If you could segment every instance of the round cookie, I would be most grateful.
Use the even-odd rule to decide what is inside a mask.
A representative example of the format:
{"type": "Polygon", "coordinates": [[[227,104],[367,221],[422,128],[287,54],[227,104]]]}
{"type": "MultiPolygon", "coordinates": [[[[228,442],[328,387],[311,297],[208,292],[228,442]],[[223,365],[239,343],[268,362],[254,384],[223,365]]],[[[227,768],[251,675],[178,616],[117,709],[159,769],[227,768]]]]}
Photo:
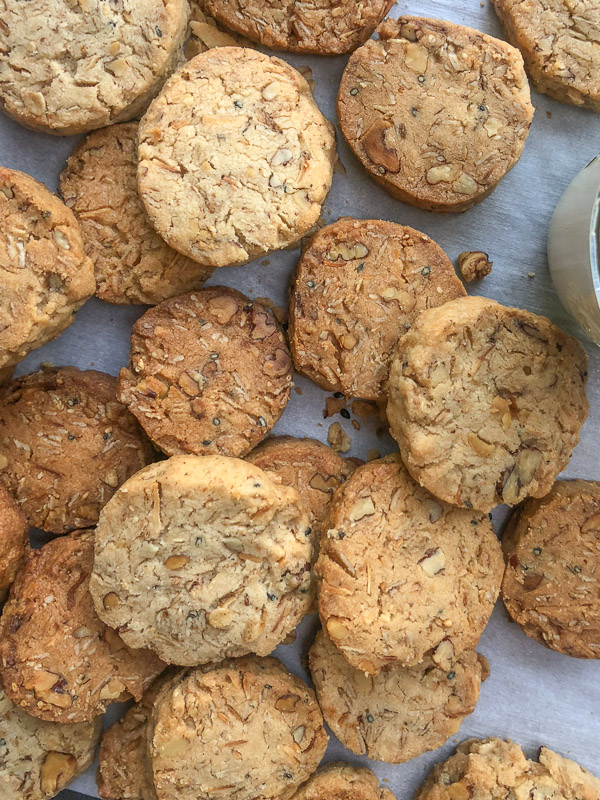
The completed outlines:
{"type": "Polygon", "coordinates": [[[472,800],[504,800],[508,797],[535,798],[546,800],[600,800],[600,781],[576,763],[560,756],[544,747],[540,748],[538,761],[528,760],[518,744],[493,738],[481,740],[469,739],[459,745],[454,755],[434,767],[422,787],[415,795],[415,800],[460,800],[468,798],[472,800]]]}
{"type": "Polygon", "coordinates": [[[529,76],[535,88],[559,101],[600,111],[600,11],[595,0],[581,0],[575,3],[561,0],[491,0],[502,23],[507,37],[522,53],[529,76]]]}
{"type": "Polygon", "coordinates": [[[22,562],[28,542],[28,525],[22,512],[8,491],[0,486],[0,603],[5,600],[9,589],[22,562]]]}
{"type": "Polygon", "coordinates": [[[38,550],[30,550],[24,566],[17,575],[0,621],[0,667],[2,682],[9,698],[31,715],[48,721],[66,723],[89,721],[104,712],[110,702],[141,697],[144,690],[165,666],[152,652],[128,649],[115,631],[107,627],[97,618],[88,589],[93,560],[94,534],[88,530],[52,540],[38,550]]]}
{"type": "Polygon", "coordinates": [[[8,0],[3,5],[4,11],[0,28],[0,50],[3,54],[0,70],[0,109],[26,127],[42,132],[63,135],[80,133],[132,118],[141,113],[179,61],[188,23],[189,9],[187,0],[119,0],[108,5],[102,0],[30,0],[25,4],[16,0],[8,0]]]}
{"type": "Polygon", "coordinates": [[[0,294],[0,383],[10,377],[12,367],[30,352],[55,338],[73,322],[75,312],[96,290],[92,263],[85,253],[81,229],[72,212],[41,183],[24,173],[0,166],[0,283],[3,290],[0,294]]]}
{"type": "Polygon", "coordinates": [[[31,526],[55,533],[93,526],[98,520],[99,511],[123,481],[153,459],[152,448],[134,419],[116,399],[116,379],[94,370],[80,371],[72,366],[45,369],[14,380],[0,387],[0,483],[14,495],[31,526]]]}
{"type": "Polygon", "coordinates": [[[217,267],[240,264],[295,243],[317,222],[332,179],[335,150],[334,129],[317,108],[306,80],[286,62],[250,49],[224,47],[195,56],[168,81],[139,124],[138,187],[152,226],[173,248],[199,262],[217,267]]]}
{"type": "Polygon", "coordinates": [[[93,132],[76,147],[60,177],[61,192],[67,206],[73,210],[79,220],[85,239],[85,248],[94,265],[97,284],[96,295],[106,301],[119,304],[139,303],[153,305],[173,296],[199,288],[212,275],[212,268],[204,267],[171,249],[155,232],[148,221],[143,205],[137,194],[137,123],[124,123],[93,132]]]}
{"type": "Polygon", "coordinates": [[[149,745],[158,800],[210,800],[225,790],[228,800],[250,800],[259,797],[263,800],[289,800],[297,789],[316,769],[326,749],[327,740],[322,717],[313,692],[274,658],[247,657],[223,662],[207,670],[191,670],[181,681],[161,695],[151,717],[149,745]]]}
{"type": "Polygon", "coordinates": [[[310,572],[312,549],[308,516],[297,492],[272,480],[266,472],[244,461],[220,456],[177,456],[144,469],[127,482],[104,509],[97,528],[94,567],[90,588],[99,617],[118,631],[129,647],[150,647],[166,662],[193,666],[247,653],[269,654],[295,627],[310,607],[310,572]]]}
{"type": "Polygon", "coordinates": [[[70,724],[60,724],[38,720],[13,704],[0,688],[0,785],[3,797],[12,800],[46,800],[53,797],[93,763],[95,749],[99,740],[102,726],[99,718],[92,723],[70,724]]]}
{"type": "Polygon", "coordinates": [[[490,194],[502,178],[518,162],[533,116],[529,87],[520,53],[509,44],[469,28],[448,22],[411,16],[401,16],[396,20],[388,19],[376,29],[380,39],[368,41],[352,55],[343,74],[338,94],[337,107],[341,129],[352,150],[372,177],[397,199],[428,210],[451,212],[465,211],[490,194]]]}
{"type": "Polygon", "coordinates": [[[580,343],[557,328],[547,319],[524,310],[506,307],[486,298],[465,297],[423,312],[410,330],[398,343],[390,371],[387,414],[392,434],[398,442],[403,459],[413,478],[435,495],[448,502],[487,512],[500,503],[515,505],[528,496],[542,497],[550,490],[556,478],[569,461],[588,411],[585,387],[587,376],[587,357],[580,343]]]}
{"type": "Polygon", "coordinates": [[[324,631],[319,631],[309,654],[310,669],[318,700],[326,722],[342,744],[354,753],[389,763],[402,763],[441,746],[458,731],[465,717],[473,712],[478,699],[481,681],[487,677],[487,663],[473,650],[466,651],[455,657],[441,658],[438,663],[429,655],[419,664],[409,668],[392,665],[375,676],[369,676],[349,665],[324,631]]]}
{"type": "Polygon", "coordinates": [[[346,0],[342,3],[331,0],[319,0],[309,3],[286,0],[279,2],[268,0],[204,0],[207,11],[219,21],[232,29],[269,48],[291,52],[332,55],[350,52],[371,36],[376,27],[393,5],[393,0],[346,0]]]}
{"type": "Polygon", "coordinates": [[[596,585],[600,571],[600,483],[581,480],[557,481],[550,492],[540,500],[528,500],[515,512],[503,537],[502,543],[507,563],[501,590],[503,601],[511,617],[520,624],[526,634],[548,647],[573,657],[600,659],[600,594],[596,585]]]}
{"type": "Polygon", "coordinates": [[[341,762],[330,762],[319,769],[300,788],[294,796],[294,800],[395,800],[393,793],[388,789],[379,785],[377,777],[370,769],[341,762]]]}
{"type": "Polygon", "coordinates": [[[443,663],[475,647],[490,616],[499,591],[503,568],[501,547],[486,516],[451,506],[433,497],[410,478],[398,456],[389,456],[361,466],[335,494],[327,515],[316,572],[319,582],[319,611],[323,625],[335,645],[353,667],[369,675],[377,675],[387,665],[410,666],[420,663],[430,652],[435,663],[443,663]]]}
{"type": "Polygon", "coordinates": [[[270,310],[232,289],[221,287],[210,287],[195,293],[173,298],[148,311],[133,326],[131,341],[130,368],[121,370],[118,386],[119,399],[133,413],[154,443],[167,455],[217,453],[229,456],[243,456],[264,438],[282,414],[288,401],[292,384],[292,364],[284,333],[270,310]]]}
{"type": "Polygon", "coordinates": [[[378,401],[385,397],[390,358],[398,339],[408,329],[421,311],[465,294],[464,288],[447,256],[440,247],[427,236],[409,227],[379,220],[359,220],[344,218],[318,231],[299,260],[290,289],[289,335],[295,368],[327,391],[342,391],[346,396],[378,401]]]}

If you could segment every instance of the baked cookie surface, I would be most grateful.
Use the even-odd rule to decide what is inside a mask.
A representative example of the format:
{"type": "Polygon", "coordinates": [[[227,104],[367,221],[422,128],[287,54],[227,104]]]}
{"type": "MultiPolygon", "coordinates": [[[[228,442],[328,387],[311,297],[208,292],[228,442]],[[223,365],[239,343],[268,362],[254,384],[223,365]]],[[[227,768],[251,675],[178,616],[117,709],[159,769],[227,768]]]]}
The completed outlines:
{"type": "Polygon", "coordinates": [[[337,103],[340,126],[348,144],[371,176],[396,198],[425,209],[440,211],[464,211],[490,194],[502,178],[519,160],[533,116],[529,88],[520,52],[505,42],[453,23],[411,16],[401,16],[396,20],[388,19],[376,29],[380,39],[369,41],[352,55],[342,77],[337,103]]]}
{"type": "Polygon", "coordinates": [[[289,800],[297,789],[316,769],[326,749],[327,740],[322,717],[313,692],[274,658],[259,658],[251,656],[223,662],[206,670],[193,670],[160,697],[151,717],[149,745],[158,800],[207,800],[226,787],[227,795],[232,800],[251,800],[255,798],[289,800]]]}
{"type": "Polygon", "coordinates": [[[369,675],[376,675],[389,664],[410,666],[420,663],[430,650],[435,663],[441,663],[475,647],[490,616],[499,591],[503,568],[501,549],[488,518],[480,514],[451,506],[433,497],[412,480],[397,455],[388,457],[360,466],[333,498],[326,519],[316,571],[319,582],[319,611],[323,625],[334,644],[353,667],[369,675]]]}
{"type": "Polygon", "coordinates": [[[314,237],[300,259],[290,286],[290,343],[296,369],[328,391],[342,391],[346,396],[375,400],[384,399],[391,356],[399,337],[408,329],[421,311],[465,294],[465,290],[444,251],[427,236],[409,227],[379,220],[359,220],[344,218],[321,229],[314,237]]]}
{"type": "Polygon", "coordinates": [[[88,586],[93,563],[94,533],[85,530],[51,541],[38,550],[30,550],[24,566],[17,575],[0,621],[0,673],[7,696],[31,715],[48,721],[66,723],[90,721],[105,711],[110,702],[141,697],[144,690],[165,666],[151,652],[127,648],[116,632],[102,623],[95,613],[88,586]]]}
{"type": "Polygon", "coordinates": [[[292,362],[283,331],[270,310],[233,289],[222,287],[210,287],[195,293],[173,298],[148,311],[134,324],[131,340],[130,368],[121,369],[118,386],[119,398],[135,416],[155,444],[168,455],[192,453],[243,456],[264,438],[283,412],[289,398],[292,382],[292,362]]]}
{"type": "Polygon", "coordinates": [[[600,593],[596,585],[600,572],[600,483],[582,480],[556,481],[550,492],[539,500],[528,499],[514,515],[503,537],[502,543],[507,563],[501,590],[504,603],[511,617],[520,624],[525,633],[550,648],[577,658],[600,658],[600,593]]]}
{"type": "Polygon", "coordinates": [[[327,764],[319,769],[299,789],[294,796],[295,800],[395,800],[394,796],[390,790],[380,785],[376,775],[370,769],[363,767],[358,767],[342,762],[333,762],[327,764]]]}
{"type": "Polygon", "coordinates": [[[73,529],[93,526],[98,520],[99,511],[122,482],[154,458],[153,450],[134,418],[116,399],[116,378],[91,370],[82,372],[72,366],[45,369],[14,380],[0,387],[0,483],[13,494],[31,525],[53,533],[65,533],[73,529]]]}
{"type": "Polygon", "coordinates": [[[171,297],[200,288],[212,273],[212,268],[202,266],[171,249],[156,233],[148,222],[143,205],[137,194],[137,123],[123,123],[93,132],[75,148],[60,176],[61,192],[67,206],[72,209],[79,220],[85,239],[86,252],[93,262],[97,284],[96,295],[106,301],[119,304],[139,303],[153,305],[171,297]]]}
{"type": "Polygon", "coordinates": [[[51,0],[31,0],[26,3],[10,0],[4,4],[0,34],[0,48],[3,58],[0,74],[0,108],[23,125],[37,131],[65,135],[79,133],[135,117],[142,111],[179,60],[187,27],[189,8],[186,0],[116,0],[108,5],[102,0],[51,0]]]}
{"type": "Polygon", "coordinates": [[[387,414],[391,431],[399,444],[404,462],[413,477],[436,496],[450,503],[487,512],[502,502],[513,506],[528,496],[539,497],[545,495],[569,460],[588,412],[585,384],[587,379],[587,357],[580,343],[557,328],[548,319],[520,309],[506,307],[486,298],[465,297],[424,312],[398,344],[390,372],[387,414]]]}
{"type": "Polygon", "coordinates": [[[478,699],[481,681],[487,677],[487,663],[472,649],[453,657],[445,658],[426,656],[420,664],[412,667],[399,667],[392,664],[375,676],[368,676],[351,666],[333,644],[325,631],[320,630],[309,652],[310,669],[318,700],[326,722],[337,737],[353,753],[389,763],[402,763],[441,746],[458,731],[465,717],[473,712],[478,699]]]}
{"type": "Polygon", "coordinates": [[[528,73],[535,88],[559,101],[600,111],[600,6],[593,0],[491,0],[508,38],[522,53],[528,73]]]}
{"type": "Polygon", "coordinates": [[[0,486],[0,603],[4,601],[16,574],[23,560],[28,541],[28,527],[25,517],[13,498],[7,490],[0,486]]]}
{"type": "Polygon", "coordinates": [[[139,124],[138,187],[152,226],[173,248],[203,264],[216,266],[243,264],[257,257],[297,242],[316,223],[331,183],[335,151],[333,127],[321,114],[302,75],[285,62],[249,49],[223,47],[198,55],[181,68],[167,83],[139,124]]]}
{"type": "Polygon", "coordinates": [[[253,652],[266,656],[295,628],[310,606],[312,548],[308,516],[296,490],[276,484],[266,472],[244,461],[220,456],[177,456],[142,470],[125,484],[105,509],[97,527],[94,572],[89,586],[100,618],[116,629],[130,647],[150,647],[166,662],[184,665],[194,665],[253,652]]]}
{"type": "Polygon", "coordinates": [[[85,253],[81,229],[73,213],[41,183],[27,174],[0,166],[0,279],[2,290],[0,294],[0,381],[10,377],[9,370],[30,352],[56,337],[72,323],[76,311],[96,291],[92,263],[85,253]]]}

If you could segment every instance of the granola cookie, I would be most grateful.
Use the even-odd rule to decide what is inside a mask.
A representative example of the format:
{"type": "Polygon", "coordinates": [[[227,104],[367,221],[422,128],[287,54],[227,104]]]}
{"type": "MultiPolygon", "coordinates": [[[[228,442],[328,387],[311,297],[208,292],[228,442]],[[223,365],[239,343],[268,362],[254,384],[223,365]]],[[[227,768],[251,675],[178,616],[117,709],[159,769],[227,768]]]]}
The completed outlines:
{"type": "Polygon", "coordinates": [[[62,135],[76,134],[132,118],[140,114],[178,62],[186,33],[189,14],[188,0],[115,0],[108,4],[102,0],[32,0],[26,3],[9,0],[3,3],[0,21],[0,50],[3,54],[0,66],[0,109],[26,127],[43,132],[62,135]]]}
{"type": "Polygon", "coordinates": [[[321,713],[312,690],[274,658],[259,658],[252,656],[223,662],[207,670],[192,670],[159,698],[151,717],[149,745],[158,800],[210,800],[225,791],[228,800],[250,800],[259,797],[263,800],[289,800],[297,789],[316,769],[326,749],[327,739],[321,713]]]}
{"type": "MultiPolygon", "coordinates": [[[[73,322],[75,313],[85,301],[95,293],[95,282],[92,263],[85,253],[81,229],[73,213],[41,183],[24,173],[0,166],[0,320],[0,383],[10,377],[12,368],[30,352],[55,338],[73,322]]],[[[2,35],[2,27],[0,19],[0,40],[2,35]]]]}
{"type": "Polygon", "coordinates": [[[264,438],[282,414],[289,399],[292,383],[292,362],[283,331],[270,310],[235,290],[223,287],[210,287],[195,293],[173,298],[148,311],[134,324],[131,340],[130,368],[121,370],[118,386],[119,399],[133,413],[154,443],[166,454],[221,454],[231,456],[243,456],[264,438]]]}
{"type": "Polygon", "coordinates": [[[376,27],[394,4],[394,0],[320,0],[308,3],[297,0],[213,0],[204,0],[207,11],[223,24],[257,42],[272,49],[301,53],[312,53],[320,55],[332,55],[350,52],[371,36],[376,27]]]}
{"type": "Polygon", "coordinates": [[[319,231],[301,257],[292,280],[290,292],[289,334],[295,368],[327,391],[342,391],[346,396],[375,400],[384,399],[391,356],[399,337],[408,330],[421,311],[465,294],[464,288],[447,256],[440,247],[427,236],[409,227],[379,220],[359,220],[343,218],[319,231]]]}
{"type": "Polygon", "coordinates": [[[3,798],[14,800],[46,800],[53,797],[93,763],[95,750],[101,734],[101,722],[99,718],[90,723],[70,724],[60,724],[42,721],[33,717],[13,704],[0,688],[0,785],[3,798]]]}
{"type": "Polygon", "coordinates": [[[3,602],[22,562],[28,542],[28,526],[24,515],[8,491],[0,486],[0,603],[3,602]]]}
{"type": "Polygon", "coordinates": [[[487,662],[472,649],[455,656],[427,655],[421,663],[412,667],[390,666],[375,676],[369,676],[351,666],[333,644],[325,631],[319,631],[309,654],[310,669],[318,700],[326,722],[342,744],[354,753],[390,763],[402,763],[441,746],[458,731],[465,717],[473,712],[478,699],[481,683],[487,676],[487,662]]]}
{"type": "Polygon", "coordinates": [[[582,480],[557,481],[550,492],[540,500],[529,499],[515,512],[503,537],[502,543],[507,563],[501,591],[504,603],[511,617],[520,624],[526,634],[550,648],[574,657],[600,659],[600,595],[597,582],[600,571],[600,483],[582,480]]]}
{"type": "Polygon", "coordinates": [[[45,369],[14,380],[0,387],[0,483],[14,495],[31,526],[59,534],[75,529],[93,526],[98,520],[99,511],[122,482],[154,458],[152,448],[135,420],[116,399],[116,378],[97,371],[80,371],[72,366],[45,369]]]}
{"type": "Polygon", "coordinates": [[[459,744],[455,754],[446,761],[435,765],[414,800],[458,800],[464,798],[475,800],[504,800],[508,797],[523,798],[537,798],[541,800],[600,800],[600,780],[573,761],[566,759],[544,747],[540,748],[538,761],[528,760],[517,743],[493,738],[481,740],[471,739],[459,744]]]}
{"type": "Polygon", "coordinates": [[[330,762],[316,771],[306,783],[301,786],[294,796],[294,800],[395,800],[393,793],[388,789],[380,785],[376,775],[370,769],[341,762],[330,762]]]}
{"type": "Polygon", "coordinates": [[[225,47],[195,56],[170,79],[139,124],[138,187],[152,226],[174,249],[203,264],[215,266],[238,265],[296,242],[316,223],[331,183],[335,151],[333,126],[322,116],[302,75],[283,61],[246,48],[225,47]]]}
{"type": "Polygon", "coordinates": [[[398,442],[405,463],[413,478],[435,495],[448,502],[486,512],[502,502],[513,506],[529,496],[542,497],[551,489],[555,479],[569,461],[588,411],[585,387],[587,376],[587,357],[580,343],[557,328],[548,319],[524,310],[507,307],[482,297],[465,297],[422,313],[409,332],[399,341],[390,372],[387,414],[392,434],[398,442]]]}
{"type": "Polygon", "coordinates": [[[316,572],[319,580],[319,611],[324,628],[349,664],[367,675],[377,675],[387,665],[412,666],[420,663],[429,653],[437,664],[475,647],[490,616],[499,591],[503,570],[501,548],[487,516],[451,506],[433,497],[411,479],[398,456],[389,456],[361,466],[335,494],[327,515],[316,572]]]}
{"type": "Polygon", "coordinates": [[[84,234],[86,251],[94,264],[97,284],[96,295],[106,301],[119,304],[157,304],[170,297],[199,288],[212,274],[212,268],[200,265],[171,249],[155,232],[148,221],[143,205],[137,194],[137,123],[124,123],[93,132],[76,147],[60,177],[61,192],[67,206],[72,209],[79,220],[84,234]]]}
{"type": "Polygon", "coordinates": [[[277,484],[263,470],[242,460],[218,456],[177,456],[144,469],[128,481],[103,510],[97,529],[94,568],[90,588],[99,617],[116,629],[129,647],[149,647],[168,663],[195,665],[248,653],[269,654],[296,626],[310,606],[310,571],[312,552],[308,515],[296,490],[277,484]]]}
{"type": "Polygon", "coordinates": [[[474,30],[450,22],[402,15],[397,20],[387,19],[377,30],[380,39],[369,41],[351,56],[341,81],[337,104],[341,129],[352,150],[372,177],[397,199],[428,210],[451,212],[465,211],[490,194],[502,178],[519,160],[533,116],[528,83],[520,53],[509,44],[474,30]]]}
{"type": "Polygon", "coordinates": [[[128,649],[115,631],[102,623],[95,613],[88,587],[93,563],[94,533],[82,530],[49,542],[40,549],[29,551],[24,566],[18,573],[0,621],[0,672],[5,691],[11,700],[32,715],[48,721],[66,723],[89,721],[103,713],[111,701],[141,697],[144,690],[165,666],[152,652],[128,649]]]}
{"type": "Polygon", "coordinates": [[[595,0],[504,0],[491,0],[494,6],[508,38],[522,53],[529,76],[535,88],[559,101],[600,111],[600,8],[595,0]]]}

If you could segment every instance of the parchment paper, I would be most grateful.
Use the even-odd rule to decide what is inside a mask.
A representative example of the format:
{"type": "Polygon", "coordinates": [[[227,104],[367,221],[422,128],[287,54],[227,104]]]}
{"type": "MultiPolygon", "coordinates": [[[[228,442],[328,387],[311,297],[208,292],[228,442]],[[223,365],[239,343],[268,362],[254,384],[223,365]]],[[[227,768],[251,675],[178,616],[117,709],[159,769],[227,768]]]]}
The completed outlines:
{"type": "MultiPolygon", "coordinates": [[[[522,159],[490,198],[464,215],[434,215],[395,201],[368,179],[338,133],[339,154],[348,174],[336,174],[324,213],[329,222],[344,214],[362,218],[377,217],[413,226],[433,237],[453,259],[463,250],[484,249],[494,262],[493,274],[467,290],[544,314],[566,330],[581,336],[558,301],[551,282],[546,259],[546,234],[551,213],[561,193],[577,172],[600,150],[600,115],[566,106],[533,92],[536,114],[522,159]]],[[[600,774],[600,661],[586,662],[559,655],[530,640],[512,623],[499,603],[480,643],[480,650],[489,659],[492,674],[483,686],[477,708],[445,747],[397,767],[360,758],[346,751],[332,735],[326,758],[368,764],[400,800],[410,798],[434,763],[449,756],[458,742],[468,737],[500,736],[515,739],[532,755],[542,743],[600,774]]],[[[74,324],[54,342],[32,353],[17,369],[19,375],[37,369],[42,361],[98,369],[115,375],[128,360],[130,324],[144,311],[144,307],[117,307],[92,299],[81,309],[74,324]]],[[[375,434],[376,422],[355,431],[350,422],[339,417],[323,420],[326,393],[298,375],[296,385],[303,393],[295,393],[274,432],[325,439],[330,422],[339,421],[353,440],[350,454],[364,458],[371,447],[385,454],[394,450],[392,440],[375,434]]],[[[59,174],[77,139],[51,137],[29,132],[5,117],[0,117],[0,162],[28,172],[55,190],[59,174]]],[[[299,255],[297,250],[280,252],[245,267],[218,269],[210,283],[230,285],[254,297],[267,297],[284,306],[289,275],[299,255]]],[[[589,398],[592,407],[580,443],[564,476],[600,479],[598,456],[600,420],[600,350],[587,341],[590,364],[589,398]]],[[[493,35],[503,36],[491,5],[474,0],[457,4],[451,0],[422,0],[417,4],[397,3],[390,14],[413,13],[466,24],[493,35]]],[[[310,65],[316,82],[315,97],[324,114],[334,122],[336,89],[347,58],[326,58],[284,55],[295,66],[310,65]]],[[[317,625],[314,618],[302,622],[295,646],[280,646],[275,653],[296,673],[308,679],[301,661],[317,625]]],[[[70,787],[97,797],[93,768],[70,787]]],[[[505,514],[500,508],[493,517],[500,532],[505,514]]]]}

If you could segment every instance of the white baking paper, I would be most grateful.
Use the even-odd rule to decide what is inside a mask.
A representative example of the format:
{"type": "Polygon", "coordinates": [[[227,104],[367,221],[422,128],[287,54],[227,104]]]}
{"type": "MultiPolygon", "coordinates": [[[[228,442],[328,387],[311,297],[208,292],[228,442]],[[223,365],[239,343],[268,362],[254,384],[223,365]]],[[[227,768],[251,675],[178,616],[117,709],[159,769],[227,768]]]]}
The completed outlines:
{"type": "MultiPolygon", "coordinates": [[[[342,215],[389,220],[413,226],[434,238],[453,259],[463,250],[483,249],[495,263],[492,275],[469,287],[468,291],[544,314],[571,333],[579,333],[560,305],[552,286],[546,259],[546,236],[552,210],[568,182],[600,149],[600,115],[558,103],[533,92],[536,115],[521,160],[490,198],[463,215],[434,215],[396,201],[370,181],[338,133],[339,154],[348,173],[336,175],[323,213],[329,222],[342,215]]],[[[491,665],[491,676],[483,685],[477,709],[465,722],[460,731],[445,747],[399,766],[367,761],[346,751],[332,736],[326,758],[368,764],[400,800],[411,797],[432,765],[452,754],[455,744],[466,737],[500,736],[515,739],[532,755],[544,744],[600,774],[600,662],[579,661],[553,652],[529,639],[510,621],[499,602],[479,647],[491,665]]],[[[81,309],[74,324],[55,341],[30,355],[19,367],[17,374],[31,372],[43,362],[97,369],[116,375],[128,358],[130,326],[144,309],[140,307],[118,307],[93,299],[81,309]]],[[[3,116],[0,120],[0,162],[28,172],[55,190],[59,174],[77,139],[56,138],[27,131],[3,116]]],[[[254,297],[267,297],[284,306],[289,276],[299,254],[297,250],[280,252],[245,267],[218,269],[210,282],[232,286],[254,297]]],[[[292,398],[274,432],[325,439],[331,419],[323,420],[326,393],[299,376],[292,398]]],[[[600,349],[586,342],[590,360],[590,415],[565,476],[600,479],[598,458],[600,422],[600,349]]],[[[390,14],[413,13],[464,23],[495,36],[503,35],[490,3],[423,0],[417,4],[397,3],[390,14]]],[[[324,114],[334,122],[336,89],[347,58],[285,56],[294,66],[311,66],[316,84],[315,97],[324,114]]],[[[349,421],[336,417],[353,440],[350,454],[364,458],[371,447],[384,454],[394,449],[391,439],[375,435],[376,422],[356,431],[349,421]]],[[[301,659],[314,635],[315,619],[303,622],[295,645],[278,647],[277,654],[295,673],[308,678],[301,659]]],[[[71,786],[96,797],[93,769],[71,786]]],[[[493,515],[498,531],[505,516],[501,509],[493,515]]]]}

